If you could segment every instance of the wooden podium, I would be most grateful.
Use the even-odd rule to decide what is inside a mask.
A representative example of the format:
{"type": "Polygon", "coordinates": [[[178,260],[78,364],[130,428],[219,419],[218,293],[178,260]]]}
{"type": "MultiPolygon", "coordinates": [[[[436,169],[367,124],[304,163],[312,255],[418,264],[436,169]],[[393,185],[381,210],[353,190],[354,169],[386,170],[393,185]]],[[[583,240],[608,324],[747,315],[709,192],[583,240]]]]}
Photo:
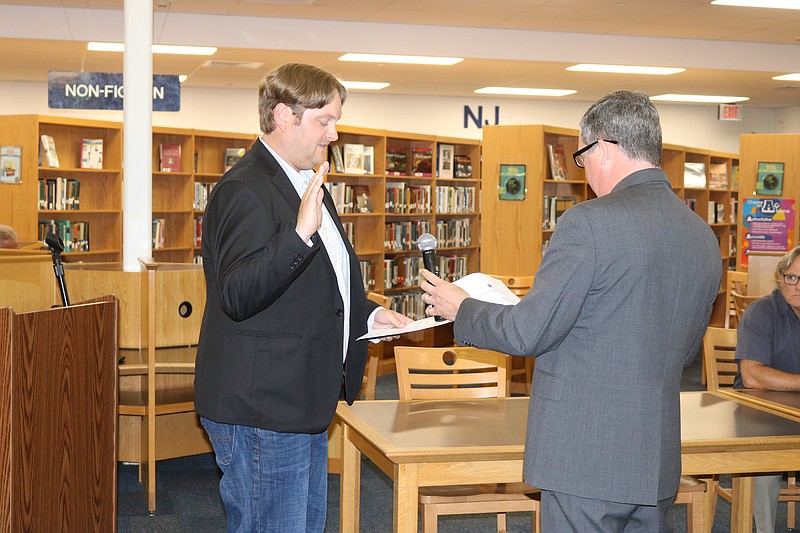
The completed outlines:
{"type": "Polygon", "coordinates": [[[65,308],[61,307],[18,314],[11,308],[0,308],[0,532],[47,532],[58,531],[103,532],[116,531],[116,459],[117,301],[115,296],[105,296],[65,308]]]}

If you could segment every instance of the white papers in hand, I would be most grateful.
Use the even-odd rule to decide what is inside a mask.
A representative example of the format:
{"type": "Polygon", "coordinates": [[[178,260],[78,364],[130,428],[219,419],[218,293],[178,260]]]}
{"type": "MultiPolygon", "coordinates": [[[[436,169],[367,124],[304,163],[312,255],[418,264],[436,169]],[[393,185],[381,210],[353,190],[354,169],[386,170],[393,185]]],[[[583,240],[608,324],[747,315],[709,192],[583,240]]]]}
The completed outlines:
{"type": "MultiPolygon", "coordinates": [[[[514,294],[499,280],[483,273],[472,273],[454,282],[454,285],[458,286],[466,291],[470,297],[487,302],[505,305],[515,305],[520,299],[514,294]]],[[[357,340],[364,340],[395,336],[422,330],[446,324],[452,321],[435,321],[434,317],[426,317],[426,318],[412,322],[401,328],[376,329],[358,338],[357,340]]]]}

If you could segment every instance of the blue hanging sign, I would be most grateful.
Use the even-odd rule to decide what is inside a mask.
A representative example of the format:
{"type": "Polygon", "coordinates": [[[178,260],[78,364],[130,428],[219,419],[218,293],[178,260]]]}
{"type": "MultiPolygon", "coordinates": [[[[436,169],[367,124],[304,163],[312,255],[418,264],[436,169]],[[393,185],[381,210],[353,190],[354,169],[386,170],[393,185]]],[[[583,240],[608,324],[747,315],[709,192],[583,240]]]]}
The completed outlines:
{"type": "MultiPolygon", "coordinates": [[[[56,109],[87,109],[122,110],[124,90],[123,83],[123,74],[117,73],[53,71],[49,71],[48,82],[48,107],[56,109]]],[[[178,75],[153,75],[153,111],[180,112],[180,84],[178,75]]]]}

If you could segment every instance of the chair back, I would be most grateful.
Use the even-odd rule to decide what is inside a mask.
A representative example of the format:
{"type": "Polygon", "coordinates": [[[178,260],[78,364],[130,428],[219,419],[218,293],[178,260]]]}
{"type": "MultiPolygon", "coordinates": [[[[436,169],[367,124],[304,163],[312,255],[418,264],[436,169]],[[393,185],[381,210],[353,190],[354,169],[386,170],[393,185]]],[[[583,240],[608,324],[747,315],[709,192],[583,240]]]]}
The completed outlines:
{"type": "Polygon", "coordinates": [[[731,294],[736,312],[737,324],[741,319],[747,306],[751,303],[759,298],[758,296],[748,296],[732,290],[731,294]]]}
{"type": "Polygon", "coordinates": [[[738,370],[738,365],[734,358],[737,339],[737,330],[724,328],[708,327],[703,340],[703,349],[707,378],[707,390],[712,391],[716,390],[722,386],[731,387],[738,370]]]}
{"type": "Polygon", "coordinates": [[[726,306],[725,327],[736,327],[738,323],[736,316],[736,309],[733,300],[732,292],[736,292],[742,295],[747,295],[747,286],[748,276],[747,272],[735,271],[728,271],[726,275],[726,306]]]}
{"type": "Polygon", "coordinates": [[[466,347],[426,347],[396,346],[395,350],[399,395],[400,400],[507,397],[508,393],[508,385],[507,381],[510,359],[506,354],[489,350],[466,347]]]}
{"type": "Polygon", "coordinates": [[[367,298],[372,301],[385,308],[390,309],[391,307],[392,297],[388,296],[378,293],[371,291],[367,293],[367,298]]]}
{"type": "Polygon", "coordinates": [[[494,278],[499,280],[511,290],[511,292],[521,298],[532,288],[534,281],[534,275],[524,276],[510,276],[489,274],[494,278]]]}

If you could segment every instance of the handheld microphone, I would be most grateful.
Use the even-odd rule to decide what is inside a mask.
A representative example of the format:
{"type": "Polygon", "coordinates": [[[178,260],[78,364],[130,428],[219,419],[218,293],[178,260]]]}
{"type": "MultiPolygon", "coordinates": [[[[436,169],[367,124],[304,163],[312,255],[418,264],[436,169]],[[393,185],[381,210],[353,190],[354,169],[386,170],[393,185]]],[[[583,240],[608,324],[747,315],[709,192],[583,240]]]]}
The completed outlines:
{"type": "MultiPolygon", "coordinates": [[[[436,257],[436,253],[437,241],[435,237],[429,233],[423,233],[418,239],[418,247],[422,253],[423,264],[425,269],[439,276],[440,274],[436,257]]],[[[440,316],[435,316],[435,321],[442,321],[445,319],[440,316]]]]}
{"type": "Polygon", "coordinates": [[[45,238],[45,244],[50,248],[51,252],[55,275],[58,282],[62,301],[64,307],[68,307],[70,304],[68,295],[64,279],[64,270],[60,255],[65,249],[62,239],[54,233],[48,233],[45,238]]]}

